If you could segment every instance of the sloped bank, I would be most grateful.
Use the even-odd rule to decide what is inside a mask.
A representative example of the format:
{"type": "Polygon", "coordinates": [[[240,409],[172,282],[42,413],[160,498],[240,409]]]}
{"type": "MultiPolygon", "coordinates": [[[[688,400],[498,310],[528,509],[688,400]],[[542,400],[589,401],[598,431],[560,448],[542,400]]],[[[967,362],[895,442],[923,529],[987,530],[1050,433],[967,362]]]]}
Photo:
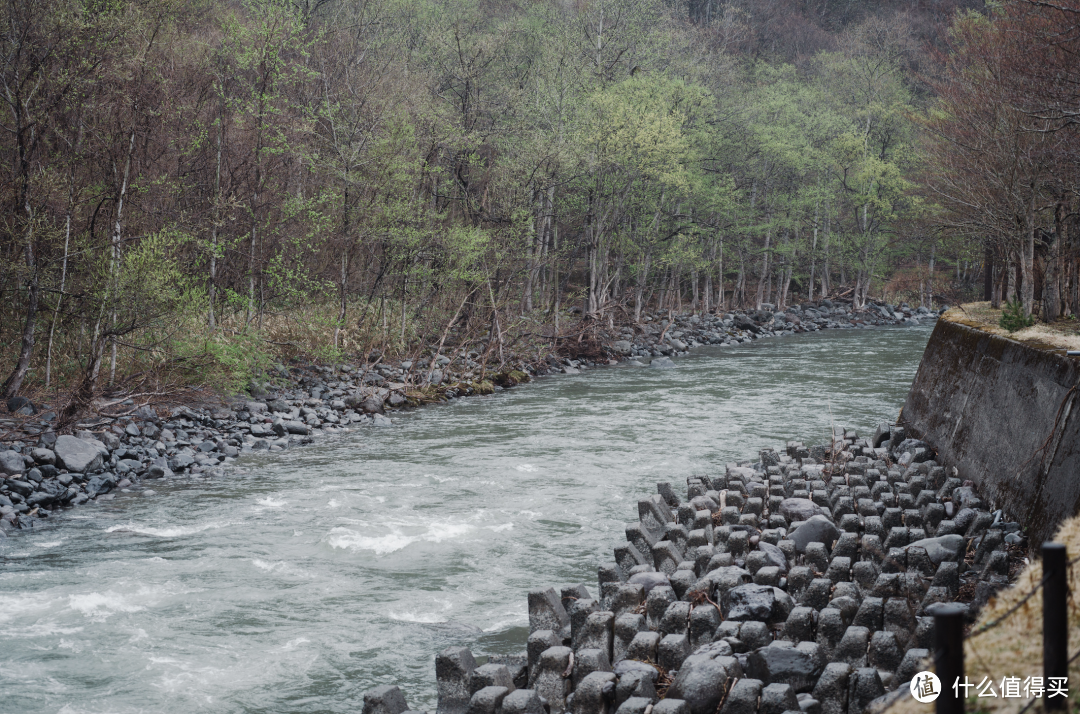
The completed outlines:
{"type": "MultiPolygon", "coordinates": [[[[684,496],[668,483],[658,483],[657,494],[638,502],[637,519],[625,527],[627,541],[614,549],[615,562],[599,566],[595,591],[583,585],[533,590],[528,596],[530,636],[522,655],[490,657],[481,665],[467,648],[449,648],[435,656],[439,714],[860,714],[906,688],[933,648],[933,619],[927,612],[936,602],[973,600],[972,613],[1023,566],[1020,524],[1002,521],[1002,512],[991,513],[973,488],[935,460],[930,445],[905,437],[904,429],[882,424],[870,439],[840,428],[829,444],[810,447],[791,441],[783,453],[765,449],[755,463],[727,464],[722,475],[689,477],[684,496]]],[[[402,714],[409,709],[403,692],[386,684],[366,692],[362,714],[402,714]]]]}
{"type": "MultiPolygon", "coordinates": [[[[250,396],[218,399],[216,404],[191,407],[145,407],[130,415],[80,426],[73,436],[57,436],[48,419],[15,421],[0,418],[0,426],[8,435],[0,448],[0,538],[10,529],[27,528],[61,508],[112,499],[118,494],[152,494],[155,480],[179,477],[216,477],[228,472],[223,468],[245,453],[263,450],[276,451],[312,443],[321,436],[362,427],[390,426],[393,410],[491,392],[552,372],[574,374],[578,370],[617,363],[616,358],[653,358],[651,367],[675,367],[669,357],[705,344],[729,345],[817,330],[864,328],[898,324],[915,325],[938,316],[921,308],[872,304],[859,311],[841,301],[822,300],[777,312],[765,304],[761,310],[712,315],[645,315],[642,323],[597,331],[597,350],[587,349],[592,357],[571,358],[573,347],[540,359],[508,354],[504,372],[486,373],[477,361],[482,355],[464,348],[416,360],[389,360],[377,355],[369,365],[277,365],[273,383],[254,385],[250,396]]],[[[9,402],[9,410],[28,417],[35,416],[35,407],[22,398],[9,402]]]]}
{"type": "Polygon", "coordinates": [[[1027,528],[1033,544],[1050,538],[1064,520],[1080,511],[1080,419],[1074,414],[1080,382],[1080,359],[1067,356],[1063,349],[1020,342],[980,330],[974,322],[965,321],[962,309],[953,309],[940,318],[930,338],[900,419],[910,435],[934,443],[942,457],[957,468],[961,478],[975,482],[988,502],[999,506],[1027,528]]]}

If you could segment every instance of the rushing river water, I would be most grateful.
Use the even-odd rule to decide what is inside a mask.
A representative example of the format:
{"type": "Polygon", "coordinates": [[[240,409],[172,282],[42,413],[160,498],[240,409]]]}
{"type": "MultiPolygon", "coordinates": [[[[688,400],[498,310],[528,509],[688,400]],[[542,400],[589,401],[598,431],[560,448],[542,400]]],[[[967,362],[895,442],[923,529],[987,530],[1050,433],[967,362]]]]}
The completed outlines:
{"type": "Polygon", "coordinates": [[[531,588],[583,582],[596,594],[596,566],[611,559],[626,522],[636,518],[636,503],[664,480],[682,486],[688,474],[712,472],[793,438],[820,444],[833,424],[866,429],[898,415],[929,335],[929,327],[838,331],[763,341],[738,347],[698,349],[671,370],[619,367],[542,380],[488,397],[467,399],[394,417],[397,427],[349,434],[281,454],[244,458],[242,468],[216,480],[185,479],[153,484],[155,495],[121,494],[115,501],[70,510],[45,527],[0,541],[0,712],[342,712],[359,712],[362,691],[381,683],[401,684],[412,708],[435,710],[433,653],[452,644],[468,644],[476,654],[523,652],[527,634],[526,592],[531,588]]]}

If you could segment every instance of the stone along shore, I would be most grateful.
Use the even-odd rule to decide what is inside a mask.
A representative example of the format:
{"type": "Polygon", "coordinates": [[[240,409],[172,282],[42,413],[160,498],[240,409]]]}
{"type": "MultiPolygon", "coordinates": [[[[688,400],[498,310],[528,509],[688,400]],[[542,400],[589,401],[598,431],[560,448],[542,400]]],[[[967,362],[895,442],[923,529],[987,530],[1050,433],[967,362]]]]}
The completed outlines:
{"type": "MultiPolygon", "coordinates": [[[[926,667],[933,640],[932,606],[938,602],[967,601],[971,616],[1024,565],[1024,541],[1018,522],[1003,522],[1002,511],[991,511],[971,486],[950,475],[954,470],[933,460],[931,446],[906,437],[902,426],[881,425],[869,440],[852,431],[836,430],[831,445],[808,447],[792,441],[783,453],[762,450],[758,463],[728,464],[722,477],[690,476],[684,499],[667,483],[658,484],[658,494],[638,502],[638,520],[626,526],[627,542],[614,548],[615,562],[599,567],[596,597],[583,585],[530,591],[528,598],[530,633],[524,654],[491,656],[481,665],[467,648],[448,648],[435,657],[439,714],[863,714],[906,694],[912,676],[926,667]]],[[[365,692],[363,714],[401,714],[409,709],[402,691],[386,684],[365,692]]]]}
{"type": "MultiPolygon", "coordinates": [[[[848,329],[903,324],[916,325],[938,314],[902,305],[873,304],[856,311],[846,302],[825,300],[777,311],[767,303],[760,310],[713,315],[644,315],[642,323],[600,332],[605,359],[572,359],[552,354],[538,361],[511,354],[505,371],[480,381],[479,353],[467,350],[415,360],[385,361],[376,356],[366,368],[355,365],[274,367],[273,381],[253,387],[251,396],[221,400],[217,407],[140,408],[134,415],[85,424],[72,435],[58,435],[51,430],[50,419],[13,421],[0,420],[0,428],[7,427],[6,449],[0,449],[0,538],[10,529],[26,528],[60,508],[110,500],[118,495],[153,494],[151,486],[158,478],[220,476],[227,465],[244,453],[280,450],[311,443],[320,435],[338,433],[360,426],[391,426],[387,412],[419,404],[411,383],[431,381],[423,399],[440,400],[489,393],[540,374],[567,373],[617,363],[619,359],[651,358],[652,368],[674,368],[670,358],[702,345],[737,345],[760,339],[830,329],[848,329]]],[[[34,417],[35,407],[19,397],[8,405],[22,417],[34,417]]]]}

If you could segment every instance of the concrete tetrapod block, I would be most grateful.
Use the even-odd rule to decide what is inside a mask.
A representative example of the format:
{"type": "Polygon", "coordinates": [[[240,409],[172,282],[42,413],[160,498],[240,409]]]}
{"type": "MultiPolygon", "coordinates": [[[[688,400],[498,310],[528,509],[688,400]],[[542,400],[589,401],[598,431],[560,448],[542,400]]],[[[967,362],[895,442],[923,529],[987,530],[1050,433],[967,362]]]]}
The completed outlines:
{"type": "Polygon", "coordinates": [[[576,651],[572,675],[572,688],[576,690],[581,681],[592,672],[608,672],[612,671],[611,665],[607,653],[600,649],[581,649],[576,651]]]}
{"type": "Polygon", "coordinates": [[[785,683],[790,685],[798,692],[807,692],[812,689],[825,663],[819,647],[815,642],[802,642],[796,645],[786,641],[776,640],[766,647],[762,647],[750,653],[748,660],[748,674],[754,678],[773,683],[785,683]]]}
{"type": "Polygon", "coordinates": [[[502,702],[502,714],[546,714],[546,710],[542,702],[539,697],[533,689],[518,689],[506,695],[502,702]]]}
{"type": "Polygon", "coordinates": [[[543,653],[550,648],[560,646],[563,642],[555,633],[549,630],[540,630],[531,633],[527,641],[528,675],[528,680],[531,687],[535,685],[540,659],[543,653]]]}
{"type": "Polygon", "coordinates": [[[848,708],[848,692],[851,667],[845,663],[833,663],[827,664],[812,692],[813,698],[820,703],[821,714],[847,714],[848,708]]]}
{"type": "Polygon", "coordinates": [[[552,588],[531,590],[528,595],[528,604],[530,632],[541,630],[551,630],[561,636],[564,630],[568,630],[570,625],[570,619],[559,597],[552,588]]]}
{"type": "Polygon", "coordinates": [[[593,672],[585,677],[576,687],[572,696],[570,711],[574,714],[607,714],[609,706],[614,702],[617,677],[612,672],[593,672]]]}
{"type": "Polygon", "coordinates": [[[471,651],[464,647],[451,647],[437,653],[435,663],[438,700],[436,714],[463,714],[468,707],[472,692],[469,688],[470,675],[477,665],[471,651]]]}
{"type": "Polygon", "coordinates": [[[599,603],[595,600],[591,598],[582,598],[584,599],[571,600],[567,612],[570,619],[571,627],[571,635],[572,647],[577,649],[581,633],[588,618],[592,614],[600,610],[599,603]]]}
{"type": "Polygon", "coordinates": [[[666,698],[655,704],[652,710],[653,714],[691,714],[691,710],[685,700],[666,698]]]}
{"type": "Polygon", "coordinates": [[[601,649],[607,654],[609,661],[612,659],[613,653],[614,625],[615,619],[614,613],[608,611],[592,612],[586,619],[578,635],[574,640],[575,649],[601,649]]]}
{"type": "Polygon", "coordinates": [[[644,697],[630,697],[619,704],[615,714],[644,714],[652,705],[652,700],[644,697]]]}
{"type": "Polygon", "coordinates": [[[660,667],[668,671],[677,671],[692,649],[689,636],[681,634],[673,634],[663,637],[657,647],[657,662],[660,667]]]}
{"type": "Polygon", "coordinates": [[[566,697],[570,692],[570,680],[567,672],[569,668],[572,655],[572,651],[569,647],[555,646],[544,651],[541,655],[537,664],[535,677],[529,680],[537,694],[548,702],[550,709],[550,714],[563,714],[566,710],[566,697]]]}
{"type": "Polygon", "coordinates": [[[516,689],[511,673],[506,665],[490,663],[474,668],[469,677],[469,690],[470,696],[486,687],[505,687],[508,692],[516,689]]]}
{"type": "Polygon", "coordinates": [[[799,711],[799,703],[796,693],[789,684],[773,683],[764,687],[761,692],[761,703],[758,714],[782,714],[786,711],[799,711]]]}
{"type": "Polygon", "coordinates": [[[659,673],[654,667],[640,663],[624,660],[616,669],[616,673],[619,678],[616,688],[616,696],[614,704],[617,708],[625,700],[632,697],[648,699],[655,702],[658,698],[655,686],[659,673]]]}
{"type": "Polygon", "coordinates": [[[616,663],[627,657],[627,652],[634,639],[639,633],[648,631],[644,616],[639,614],[625,614],[615,618],[614,624],[614,634],[612,663],[616,663]]]}
{"type": "Polygon", "coordinates": [[[869,703],[884,694],[885,690],[877,669],[870,667],[855,669],[849,680],[848,707],[848,714],[862,714],[869,703]]]}
{"type": "Polygon", "coordinates": [[[757,714],[757,704],[763,688],[763,682],[756,679],[740,679],[732,685],[722,708],[719,714],[757,714]]]}
{"type": "Polygon", "coordinates": [[[467,710],[467,714],[499,714],[504,698],[511,692],[508,688],[501,686],[490,686],[482,688],[472,695],[469,706],[467,710]]]}
{"type": "Polygon", "coordinates": [[[634,660],[653,663],[657,663],[659,641],[662,639],[660,634],[656,632],[646,631],[642,631],[637,633],[629,645],[626,652],[626,658],[634,660]]]}
{"type": "Polygon", "coordinates": [[[409,709],[403,694],[397,686],[389,685],[381,685],[366,691],[363,696],[363,703],[362,714],[401,714],[409,709]]]}
{"type": "Polygon", "coordinates": [[[717,628],[723,620],[720,611],[713,605],[708,603],[693,608],[690,614],[689,625],[689,645],[691,649],[696,649],[702,645],[710,643],[717,628]]]}

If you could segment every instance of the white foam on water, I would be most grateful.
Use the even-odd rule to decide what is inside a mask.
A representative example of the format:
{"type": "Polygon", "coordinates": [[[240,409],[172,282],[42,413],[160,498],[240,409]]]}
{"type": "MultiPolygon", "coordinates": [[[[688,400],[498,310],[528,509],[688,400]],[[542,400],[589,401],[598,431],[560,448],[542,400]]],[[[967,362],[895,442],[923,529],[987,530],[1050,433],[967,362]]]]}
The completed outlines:
{"type": "Polygon", "coordinates": [[[397,612],[389,610],[388,615],[392,620],[421,624],[440,624],[448,621],[446,617],[440,614],[411,611],[397,612]]]}
{"type": "Polygon", "coordinates": [[[338,508],[341,504],[334,498],[332,498],[327,502],[326,507],[331,508],[338,508]]]}
{"type": "Polygon", "coordinates": [[[64,540],[58,540],[56,541],[52,541],[34,542],[34,546],[35,545],[40,548],[52,548],[57,547],[63,544],[64,540]]]}
{"type": "Polygon", "coordinates": [[[403,622],[422,624],[439,624],[448,622],[448,614],[453,608],[453,604],[450,600],[442,599],[435,599],[434,603],[438,605],[438,610],[408,610],[400,611],[390,610],[387,614],[390,619],[403,622]]]}
{"type": "Polygon", "coordinates": [[[282,651],[293,651],[302,645],[310,642],[309,638],[299,637],[285,643],[280,649],[282,651]]]}
{"type": "Polygon", "coordinates": [[[69,595],[69,607],[93,621],[103,621],[118,613],[130,613],[145,610],[144,606],[133,603],[128,596],[110,591],[105,593],[94,592],[75,595],[69,595]]]}
{"type": "Polygon", "coordinates": [[[111,526],[104,531],[110,533],[118,532],[166,538],[172,538],[190,535],[208,530],[228,527],[231,523],[208,523],[195,526],[182,526],[167,528],[156,528],[149,526],[133,524],[111,526]]]}
{"type": "Polygon", "coordinates": [[[502,631],[511,627],[528,625],[528,618],[527,614],[517,613],[495,621],[488,626],[483,628],[483,632],[488,633],[502,631]]]}
{"type": "Polygon", "coordinates": [[[437,475],[433,474],[425,474],[425,477],[433,479],[439,483],[454,482],[460,479],[456,477],[441,477],[437,475]]]}
{"type": "Polygon", "coordinates": [[[537,471],[537,466],[530,464],[521,464],[514,467],[516,471],[523,472],[533,472],[537,471]]]}
{"type": "Polygon", "coordinates": [[[494,526],[488,526],[484,529],[494,532],[500,532],[512,530],[515,525],[511,522],[494,526]]]}
{"type": "Polygon", "coordinates": [[[334,527],[324,539],[327,544],[336,549],[363,550],[373,550],[378,556],[398,551],[419,540],[419,537],[407,536],[398,532],[394,532],[381,536],[365,536],[355,531],[341,527],[334,527]]]}
{"type": "Polygon", "coordinates": [[[382,535],[372,536],[345,527],[335,527],[322,539],[335,549],[364,550],[374,551],[377,555],[383,555],[403,549],[414,543],[421,542],[439,543],[460,537],[475,530],[476,526],[467,523],[433,522],[411,524],[399,523],[368,525],[365,532],[386,530],[382,535]]]}
{"type": "Polygon", "coordinates": [[[524,515],[531,518],[539,518],[543,516],[543,514],[539,512],[535,512],[527,510],[518,511],[518,515],[524,515]]]}
{"type": "Polygon", "coordinates": [[[287,505],[287,501],[280,499],[276,499],[270,496],[256,500],[257,506],[263,507],[255,510],[270,509],[278,509],[287,505]]]}

